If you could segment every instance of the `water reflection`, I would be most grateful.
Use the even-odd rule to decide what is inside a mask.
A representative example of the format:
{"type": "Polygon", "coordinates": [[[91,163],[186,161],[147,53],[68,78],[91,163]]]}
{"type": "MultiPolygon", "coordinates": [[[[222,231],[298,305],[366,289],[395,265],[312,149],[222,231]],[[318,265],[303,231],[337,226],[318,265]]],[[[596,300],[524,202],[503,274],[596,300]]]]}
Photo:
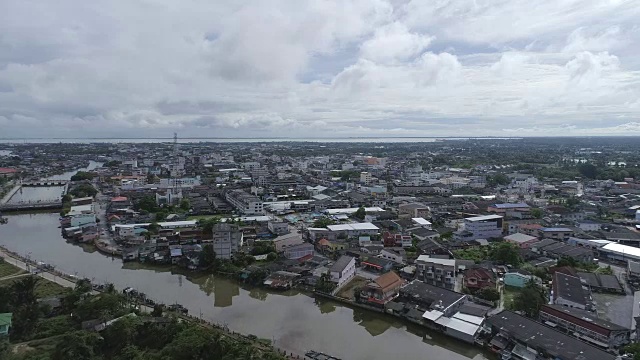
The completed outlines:
{"type": "Polygon", "coordinates": [[[278,292],[248,287],[226,278],[188,273],[171,266],[153,266],[132,262],[124,263],[119,259],[115,259],[66,242],[59,233],[57,214],[41,214],[9,215],[9,224],[0,225],[0,244],[22,254],[31,253],[31,258],[49,263],[64,271],[102,282],[112,282],[119,288],[131,286],[148,295],[150,299],[167,303],[181,303],[194,315],[224,325],[235,331],[275,340],[277,346],[299,354],[311,349],[323,351],[344,359],[386,360],[390,359],[487,359],[477,349],[468,345],[404,322],[393,317],[343,305],[329,300],[316,298],[296,291],[278,292]]]}

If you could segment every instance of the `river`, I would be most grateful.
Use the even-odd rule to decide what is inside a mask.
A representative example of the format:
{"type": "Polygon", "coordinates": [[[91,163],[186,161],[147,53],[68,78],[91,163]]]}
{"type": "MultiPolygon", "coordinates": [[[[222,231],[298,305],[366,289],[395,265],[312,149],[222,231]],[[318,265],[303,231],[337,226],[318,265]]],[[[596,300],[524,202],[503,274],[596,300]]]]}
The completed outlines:
{"type": "MultiPolygon", "coordinates": [[[[45,202],[59,200],[63,194],[64,186],[43,186],[41,187],[23,187],[12,196],[7,202],[11,204],[30,202],[36,202],[41,201],[45,202]]],[[[48,177],[45,180],[70,180],[73,175],[80,171],[89,171],[103,165],[100,162],[90,161],[87,167],[48,177]]]]}
{"type": "MultiPolygon", "coordinates": [[[[61,237],[57,213],[37,213],[33,214],[7,215],[8,223],[0,226],[0,245],[31,259],[48,263],[62,271],[99,282],[110,282],[121,288],[130,286],[147,294],[149,298],[166,303],[179,303],[185,306],[191,314],[221,324],[225,324],[232,330],[275,341],[277,347],[299,354],[309,350],[322,351],[344,359],[382,360],[397,359],[487,359],[486,355],[477,348],[413,324],[408,324],[394,317],[345,306],[339,303],[310,296],[296,291],[274,292],[263,289],[240,286],[237,282],[211,275],[192,276],[178,268],[144,266],[137,263],[128,263],[102,255],[89,246],[79,246],[67,242],[61,237]]],[[[76,172],[70,172],[58,176],[63,180],[71,177],[76,172]]],[[[91,163],[93,169],[99,164],[91,163]]]]}

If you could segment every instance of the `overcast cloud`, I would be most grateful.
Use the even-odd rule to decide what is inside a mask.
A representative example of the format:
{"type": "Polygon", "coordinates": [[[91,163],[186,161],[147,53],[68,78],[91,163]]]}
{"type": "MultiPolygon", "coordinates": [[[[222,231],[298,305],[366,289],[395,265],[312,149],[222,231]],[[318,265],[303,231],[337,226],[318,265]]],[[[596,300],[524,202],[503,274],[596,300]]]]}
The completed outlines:
{"type": "Polygon", "coordinates": [[[0,137],[123,137],[171,136],[175,130],[182,136],[225,137],[455,136],[640,135],[640,2],[636,0],[414,0],[324,0],[320,1],[158,0],[29,1],[0,0],[0,137]]]}

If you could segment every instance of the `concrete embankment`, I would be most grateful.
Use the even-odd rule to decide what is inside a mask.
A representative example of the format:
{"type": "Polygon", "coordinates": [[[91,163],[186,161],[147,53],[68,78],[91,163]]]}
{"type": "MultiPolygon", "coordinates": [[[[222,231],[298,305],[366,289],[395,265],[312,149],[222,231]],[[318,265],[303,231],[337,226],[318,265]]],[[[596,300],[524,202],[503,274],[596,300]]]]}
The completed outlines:
{"type": "Polygon", "coordinates": [[[16,192],[20,190],[21,186],[22,185],[15,185],[0,201],[0,205],[7,203],[9,200],[16,192]]]}

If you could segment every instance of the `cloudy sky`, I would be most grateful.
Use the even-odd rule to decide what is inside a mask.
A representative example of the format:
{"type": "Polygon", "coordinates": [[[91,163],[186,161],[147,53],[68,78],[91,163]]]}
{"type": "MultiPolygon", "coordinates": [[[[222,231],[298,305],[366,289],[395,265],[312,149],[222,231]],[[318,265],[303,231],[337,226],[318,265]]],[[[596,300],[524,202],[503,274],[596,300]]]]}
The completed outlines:
{"type": "Polygon", "coordinates": [[[183,137],[471,136],[616,135],[640,135],[640,1],[636,0],[322,0],[264,1],[212,0],[72,0],[0,0],[0,137],[138,137],[171,136],[175,130],[183,137]]]}

